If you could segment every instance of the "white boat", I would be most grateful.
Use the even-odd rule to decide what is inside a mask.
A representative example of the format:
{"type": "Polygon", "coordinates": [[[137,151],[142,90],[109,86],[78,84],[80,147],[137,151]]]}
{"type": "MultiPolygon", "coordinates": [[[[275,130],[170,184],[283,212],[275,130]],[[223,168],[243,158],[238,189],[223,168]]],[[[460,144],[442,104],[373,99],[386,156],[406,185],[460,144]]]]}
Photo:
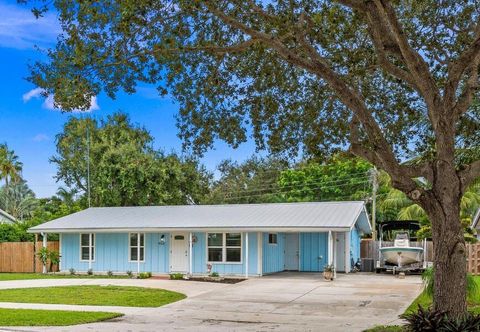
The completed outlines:
{"type": "Polygon", "coordinates": [[[382,247],[379,249],[385,262],[400,267],[416,263],[422,262],[423,258],[423,253],[424,249],[420,247],[411,247],[410,244],[408,233],[402,233],[397,233],[393,246],[387,247],[382,247]]]}

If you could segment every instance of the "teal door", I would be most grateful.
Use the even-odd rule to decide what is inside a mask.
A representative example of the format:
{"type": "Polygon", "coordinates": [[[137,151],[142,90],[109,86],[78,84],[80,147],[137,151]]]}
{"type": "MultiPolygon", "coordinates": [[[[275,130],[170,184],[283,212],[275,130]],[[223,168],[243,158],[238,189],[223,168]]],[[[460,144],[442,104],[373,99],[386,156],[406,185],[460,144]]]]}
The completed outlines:
{"type": "Polygon", "coordinates": [[[328,233],[300,233],[300,271],[306,271],[319,272],[323,271],[324,266],[328,264],[328,233]]]}

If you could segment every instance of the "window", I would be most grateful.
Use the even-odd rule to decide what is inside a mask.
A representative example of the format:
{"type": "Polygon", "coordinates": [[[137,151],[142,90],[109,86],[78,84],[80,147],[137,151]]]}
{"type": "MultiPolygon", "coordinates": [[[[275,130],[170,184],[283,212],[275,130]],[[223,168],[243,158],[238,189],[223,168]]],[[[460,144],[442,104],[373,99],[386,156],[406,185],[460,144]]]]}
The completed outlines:
{"type": "Polygon", "coordinates": [[[275,233],[269,233],[268,236],[268,244],[277,244],[277,234],[275,233]]]}
{"type": "Polygon", "coordinates": [[[129,249],[130,261],[134,261],[135,262],[140,261],[144,261],[145,245],[145,234],[143,233],[130,233],[129,242],[129,249]]]}
{"type": "Polygon", "coordinates": [[[91,233],[86,233],[84,234],[80,234],[80,260],[83,261],[94,261],[95,259],[95,234],[91,233]]]}
{"type": "Polygon", "coordinates": [[[241,233],[208,233],[207,237],[207,241],[208,261],[211,262],[237,263],[241,263],[242,249],[242,237],[241,233]]]}

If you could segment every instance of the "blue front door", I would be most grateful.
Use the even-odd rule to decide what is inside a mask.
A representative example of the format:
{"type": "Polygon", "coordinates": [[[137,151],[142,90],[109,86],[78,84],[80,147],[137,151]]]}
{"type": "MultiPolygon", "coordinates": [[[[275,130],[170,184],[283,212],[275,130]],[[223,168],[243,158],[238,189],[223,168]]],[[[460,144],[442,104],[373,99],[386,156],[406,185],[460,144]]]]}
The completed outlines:
{"type": "Polygon", "coordinates": [[[300,233],[300,271],[310,271],[319,272],[323,271],[324,266],[328,263],[328,233],[300,233]]]}

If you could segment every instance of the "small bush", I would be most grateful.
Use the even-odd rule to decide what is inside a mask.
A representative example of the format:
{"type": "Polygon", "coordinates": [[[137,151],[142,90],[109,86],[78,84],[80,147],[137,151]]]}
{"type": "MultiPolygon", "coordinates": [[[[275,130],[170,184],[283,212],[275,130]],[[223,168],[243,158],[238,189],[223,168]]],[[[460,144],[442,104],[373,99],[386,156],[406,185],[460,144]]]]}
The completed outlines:
{"type": "Polygon", "coordinates": [[[147,272],[141,272],[138,276],[139,279],[147,279],[151,277],[151,273],[147,272]]]}
{"type": "Polygon", "coordinates": [[[127,276],[131,278],[133,277],[133,272],[131,270],[127,270],[126,273],[127,276]]]}
{"type": "Polygon", "coordinates": [[[184,277],[185,276],[181,273],[174,273],[170,274],[170,279],[173,280],[182,280],[184,277]]]}
{"type": "Polygon", "coordinates": [[[112,277],[113,276],[113,272],[110,270],[108,271],[107,272],[107,276],[112,277]]]}
{"type": "Polygon", "coordinates": [[[90,268],[89,270],[88,268],[87,275],[91,275],[89,276],[93,275],[93,269],[90,268]]]}
{"type": "Polygon", "coordinates": [[[70,268],[69,271],[70,275],[75,275],[76,274],[76,270],[74,268],[70,268]]]}
{"type": "Polygon", "coordinates": [[[462,331],[467,332],[480,331],[480,315],[468,313],[461,317],[457,318],[450,318],[442,312],[431,309],[425,309],[419,305],[418,311],[407,314],[401,316],[401,318],[405,319],[408,323],[406,327],[412,331],[431,331],[454,332],[462,331]]]}
{"type": "Polygon", "coordinates": [[[210,275],[210,277],[219,277],[219,273],[217,272],[212,272],[210,275]]]}

